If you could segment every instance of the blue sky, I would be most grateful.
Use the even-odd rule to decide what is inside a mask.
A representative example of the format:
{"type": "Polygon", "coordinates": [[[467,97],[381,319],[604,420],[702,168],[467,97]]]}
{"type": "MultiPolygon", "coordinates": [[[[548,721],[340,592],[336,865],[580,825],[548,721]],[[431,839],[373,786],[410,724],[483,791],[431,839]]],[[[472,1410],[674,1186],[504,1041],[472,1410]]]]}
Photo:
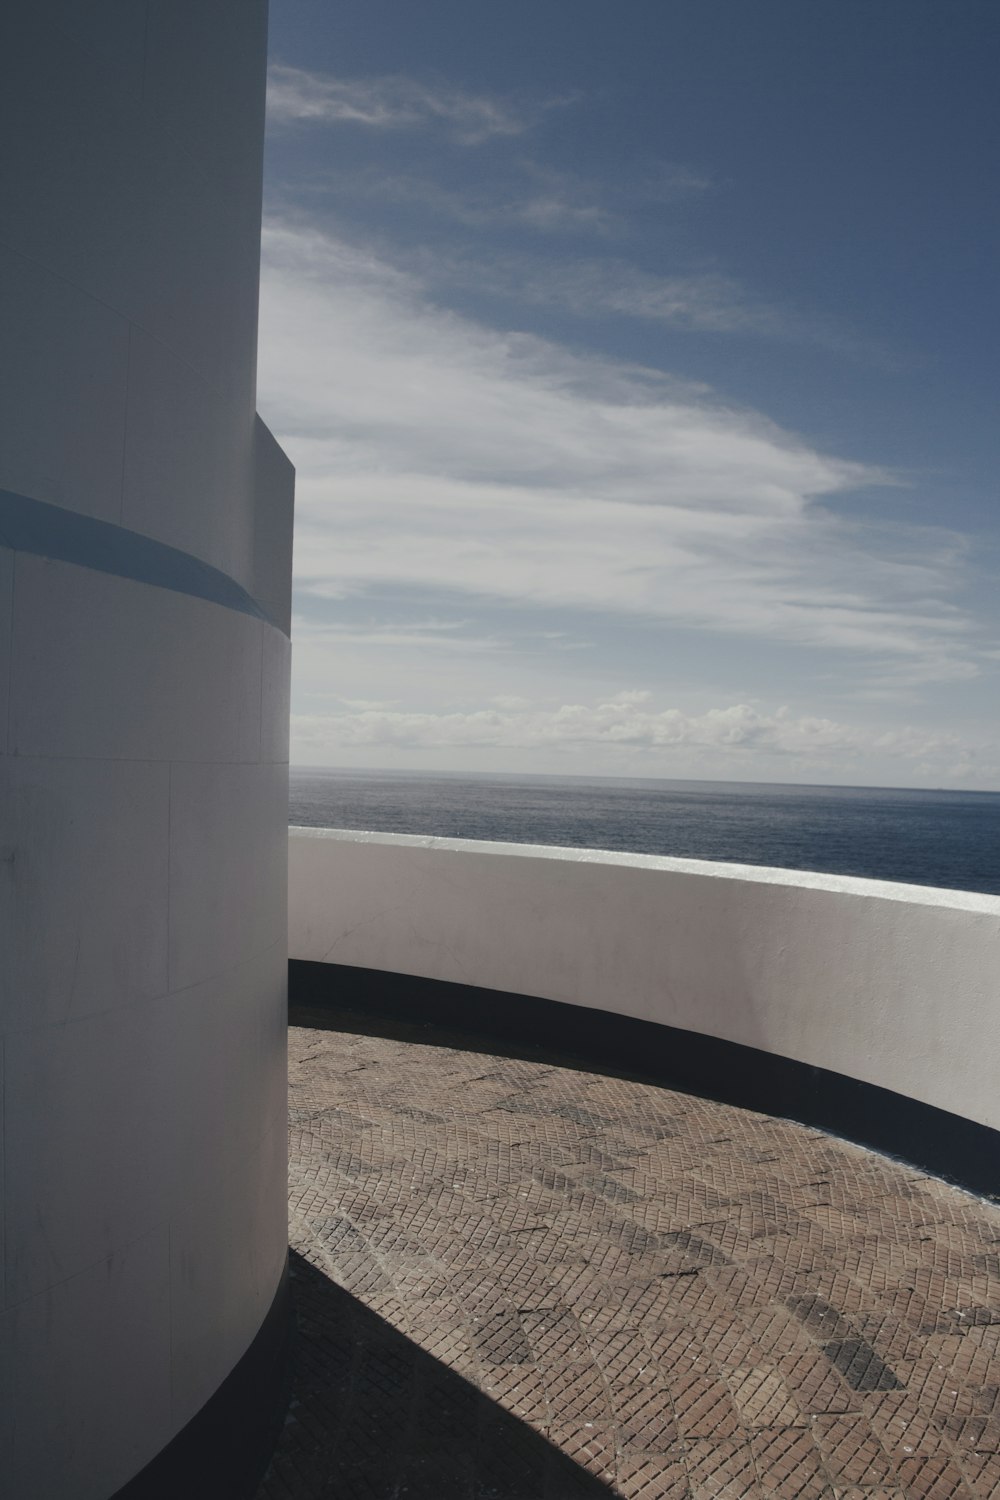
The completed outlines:
{"type": "Polygon", "coordinates": [[[491,7],[474,0],[273,0],[258,404],[298,468],[293,762],[354,766],[1000,788],[997,312],[1000,11],[993,0],[624,0],[515,0],[491,7]]]}

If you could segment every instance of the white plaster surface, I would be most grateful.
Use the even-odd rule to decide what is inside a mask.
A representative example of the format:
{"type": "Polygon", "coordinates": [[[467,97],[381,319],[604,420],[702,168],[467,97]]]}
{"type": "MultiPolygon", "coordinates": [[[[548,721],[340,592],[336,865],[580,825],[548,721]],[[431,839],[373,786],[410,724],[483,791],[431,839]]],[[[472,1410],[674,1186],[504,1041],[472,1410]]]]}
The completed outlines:
{"type": "Polygon", "coordinates": [[[65,4],[65,0],[34,0],[32,10],[35,17],[46,26],[59,28],[74,45],[79,46],[114,73],[115,77],[137,95],[141,94],[146,36],[146,5],[129,0],[88,0],[86,7],[65,4]]]}
{"type": "Polygon", "coordinates": [[[18,553],[14,623],[17,657],[12,686],[10,745],[12,753],[111,759],[257,761],[259,754],[260,720],[261,621],[191,596],[61,562],[18,553]]]}
{"type": "Polygon", "coordinates": [[[261,0],[214,0],[211,6],[176,0],[98,5],[92,35],[74,0],[15,1],[0,13],[0,138],[20,146],[0,153],[1,247],[21,265],[19,277],[44,277],[47,296],[20,299],[13,281],[6,378],[27,380],[23,394],[3,405],[19,423],[9,453],[0,446],[0,484],[92,514],[117,520],[121,498],[121,442],[110,441],[108,429],[122,419],[120,342],[129,339],[125,482],[126,524],[196,554],[253,587],[253,510],[230,502],[252,482],[249,436],[255,390],[261,155],[246,148],[262,134],[266,4],[261,0]],[[106,493],[100,483],[115,460],[119,471],[106,493]],[[76,379],[88,347],[92,355],[87,380],[76,379]],[[33,391],[47,367],[54,389],[33,391]],[[35,337],[22,337],[18,321],[27,318],[35,337]],[[59,402],[60,387],[74,399],[59,402]]]}
{"type": "Polygon", "coordinates": [[[243,958],[261,955],[284,935],[287,804],[287,769],[279,765],[219,765],[179,762],[172,767],[170,806],[170,910],[169,969],[171,989],[179,989],[229,969],[243,958]]]}
{"type": "Polygon", "coordinates": [[[0,360],[0,487],[109,521],[120,520],[129,328],[126,319],[77,288],[0,246],[0,346],[19,350],[17,361],[0,360]],[[59,359],[51,358],[54,347],[59,347],[59,359]]]}
{"type": "Polygon", "coordinates": [[[212,1394],[245,1350],[248,1308],[259,1326],[268,1310],[287,1250],[287,1130],[284,1123],[261,1139],[255,1152],[244,1154],[236,1170],[206,1192],[192,1192],[186,1209],[175,1218],[171,1230],[171,1284],[173,1423],[177,1428],[192,1417],[212,1394]]]}
{"type": "Polygon", "coordinates": [[[31,120],[31,150],[5,151],[0,160],[0,200],[25,210],[4,215],[3,242],[131,319],[220,386],[240,390],[250,403],[254,389],[261,162],[246,150],[247,139],[259,139],[263,121],[263,51],[267,7],[258,0],[214,0],[210,7],[187,0],[154,0],[146,7],[126,2],[90,38],[75,3],[6,7],[0,35],[0,128],[3,140],[25,142],[24,122],[31,120]],[[47,93],[59,106],[39,109],[39,79],[47,93]],[[148,8],[148,30],[135,34],[136,14],[148,8]]]}
{"type": "MultiPolygon", "coordinates": [[[[9,712],[9,692],[14,560],[14,554],[6,547],[0,545],[0,757],[6,753],[9,712]]],[[[3,834],[0,830],[0,849],[4,842],[3,834]]]]}
{"type": "Polygon", "coordinates": [[[261,739],[261,760],[287,765],[289,758],[289,730],[291,642],[280,630],[267,626],[263,629],[262,656],[261,739]]]}
{"type": "Polygon", "coordinates": [[[170,1169],[161,1191],[172,1209],[182,1209],[201,1180],[208,1191],[219,1174],[210,1162],[203,1174],[198,1163],[206,1141],[212,1141],[225,1163],[223,1175],[229,1180],[253,1170],[254,1147],[284,1114],[287,1096],[287,1026],[282,1006],[274,1000],[285,995],[288,953],[283,939],[266,952],[222,974],[172,994],[156,1033],[161,1067],[171,1093],[184,1099],[184,1111],[175,1111],[170,1121],[170,1169]],[[218,1065],[221,1056],[229,1058],[224,1069],[218,1065]]]}
{"type": "Polygon", "coordinates": [[[0,759],[0,805],[4,810],[2,844],[7,891],[5,904],[9,994],[0,1016],[0,1033],[36,1028],[163,994],[167,988],[167,911],[169,767],[155,763],[13,757],[0,759]]]}
{"type": "Polygon", "coordinates": [[[1000,1051],[995,972],[1000,945],[1000,898],[842,877],[596,851],[294,828],[290,835],[289,897],[290,957],[383,969],[598,1008],[727,1039],[829,1069],[1000,1128],[996,1082],[1000,1051]]]}
{"type": "Polygon", "coordinates": [[[254,429],[255,537],[252,593],[284,635],[290,634],[291,601],[289,583],[292,568],[294,472],[288,459],[258,415],[254,429]]]}
{"type": "Polygon", "coordinates": [[[246,139],[259,139],[262,132],[267,8],[263,0],[214,0],[210,8],[193,0],[149,0],[143,111],[157,142],[151,153],[153,172],[147,211],[160,274],[147,280],[137,320],[221,390],[236,397],[243,408],[252,408],[255,386],[261,159],[246,152],[246,139]]]}
{"type": "MultiPolygon", "coordinates": [[[[278,1288],[286,1247],[286,1082],[287,642],[253,615],[73,563],[0,548],[0,1164],[0,1494],[19,1500],[105,1500],[148,1463],[212,1394],[253,1340],[278,1288]]],[[[262,0],[11,0],[0,8],[0,142],[0,273],[0,487],[143,533],[220,568],[252,593],[260,577],[272,619],[288,621],[292,471],[253,412],[266,10],[262,0]]]]}
{"type": "Polygon", "coordinates": [[[206,173],[245,199],[248,211],[259,218],[261,162],[247,152],[247,140],[258,139],[263,129],[264,107],[263,77],[267,26],[266,0],[214,0],[210,8],[198,0],[149,0],[145,82],[147,106],[165,133],[201,163],[206,173]]]}
{"type": "MultiPolygon", "coordinates": [[[[6,1174],[5,1167],[6,1145],[6,1061],[4,1040],[0,1037],[0,1318],[6,1303],[6,1174]]],[[[3,1356],[0,1352],[0,1455],[5,1451],[4,1443],[5,1437],[4,1426],[5,1414],[9,1408],[9,1393],[4,1387],[3,1356]]],[[[0,930],[0,939],[4,936],[0,930]]]]}
{"type": "Polygon", "coordinates": [[[234,490],[245,492],[252,479],[252,409],[230,396],[225,396],[168,347],[137,328],[132,335],[128,391],[127,432],[123,464],[123,524],[201,558],[237,578],[245,587],[252,583],[252,515],[247,507],[234,507],[227,499],[234,490]]]}
{"type": "MultiPolygon", "coordinates": [[[[11,1305],[99,1262],[170,1216],[171,1203],[164,1189],[174,1168],[171,1153],[180,1101],[171,1087],[177,1067],[164,1067],[163,1045],[169,1034],[170,999],[164,998],[5,1038],[7,1243],[6,1296],[11,1305]]],[[[198,1175],[211,1169],[197,1162],[198,1175]]]]}
{"type": "Polygon", "coordinates": [[[145,132],[141,107],[142,75],[116,67],[105,49],[88,49],[52,22],[54,10],[79,11],[79,6],[66,0],[61,6],[36,7],[29,3],[7,4],[0,11],[0,140],[18,145],[0,152],[0,200],[5,206],[0,237],[7,246],[128,316],[143,275],[143,161],[145,132]]]}
{"type": "MultiPolygon", "coordinates": [[[[211,170],[206,152],[192,152],[169,131],[147,95],[144,103],[145,151],[142,189],[144,250],[153,273],[145,276],[131,308],[135,323],[245,411],[252,411],[255,381],[256,294],[258,261],[259,166],[247,183],[211,170]]],[[[152,41],[147,45],[147,75],[159,62],[152,41]]],[[[190,54],[184,66],[188,74],[197,60],[190,54]]],[[[215,112],[226,105],[216,97],[215,112]]]]}
{"type": "Polygon", "coordinates": [[[4,1495],[17,1500],[102,1500],[125,1483],[171,1437],[169,1360],[150,1356],[169,1351],[169,1238],[165,1224],[134,1242],[118,1247],[112,1257],[0,1314],[0,1394],[9,1422],[8,1447],[4,1457],[4,1495]],[[42,1387],[49,1398],[43,1406],[36,1397],[42,1387]]]}

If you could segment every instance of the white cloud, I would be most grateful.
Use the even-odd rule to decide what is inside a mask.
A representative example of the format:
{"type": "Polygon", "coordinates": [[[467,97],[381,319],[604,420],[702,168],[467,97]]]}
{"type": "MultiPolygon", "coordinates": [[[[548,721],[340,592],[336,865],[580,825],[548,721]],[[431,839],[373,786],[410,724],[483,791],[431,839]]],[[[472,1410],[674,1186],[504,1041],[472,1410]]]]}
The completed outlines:
{"type": "Polygon", "coordinates": [[[836,497],[860,486],[890,482],[879,470],[821,453],[761,417],[652,372],[573,352],[531,336],[498,332],[434,306],[419,279],[315,229],[276,221],[265,233],[261,334],[261,406],[299,468],[297,576],[301,588],[332,598],[385,586],[651,619],[849,653],[856,677],[908,674],[914,682],[960,678],[976,671],[970,623],[949,599],[962,562],[960,544],[947,533],[899,527],[880,533],[837,517],[836,497]]]}
{"type": "Polygon", "coordinates": [[[819,750],[841,754],[874,749],[894,749],[910,758],[937,754],[944,748],[953,756],[959,744],[956,737],[905,730],[892,733],[863,731],[824,717],[793,717],[786,707],[769,714],[743,703],[692,714],[673,708],[654,709],[650,692],[626,690],[605,701],[588,704],[566,703],[547,708],[501,698],[490,705],[463,712],[411,712],[371,708],[325,716],[299,716],[298,733],[323,732],[339,745],[501,746],[527,748],[552,744],[587,745],[608,743],[652,749],[684,747],[760,750],[798,755],[819,750]]]}
{"type": "Polygon", "coordinates": [[[434,87],[404,76],[341,78],[275,63],[269,67],[267,93],[268,122],[273,126],[292,124],[359,125],[381,130],[434,126],[444,127],[459,143],[475,145],[494,137],[519,135],[535,123],[543,111],[567,101],[553,100],[532,106],[443,86],[434,87]]]}
{"type": "Polygon", "coordinates": [[[790,775],[819,767],[833,768],[841,778],[870,764],[901,783],[915,777],[988,782],[997,778],[996,764],[979,764],[982,750],[953,733],[904,726],[893,729],[853,725],[822,716],[796,715],[787,706],[770,712],[742,702],[694,713],[656,706],[649,691],[624,691],[599,701],[545,704],[504,696],[465,711],[423,712],[401,710],[385,704],[349,705],[334,713],[292,716],[293,756],[299,763],[348,762],[359,751],[375,765],[386,751],[443,751],[468,764],[467,752],[541,752],[550,771],[585,751],[597,771],[633,770],[640,773],[697,775],[702,767],[735,776],[757,774],[761,767],[790,775]]]}

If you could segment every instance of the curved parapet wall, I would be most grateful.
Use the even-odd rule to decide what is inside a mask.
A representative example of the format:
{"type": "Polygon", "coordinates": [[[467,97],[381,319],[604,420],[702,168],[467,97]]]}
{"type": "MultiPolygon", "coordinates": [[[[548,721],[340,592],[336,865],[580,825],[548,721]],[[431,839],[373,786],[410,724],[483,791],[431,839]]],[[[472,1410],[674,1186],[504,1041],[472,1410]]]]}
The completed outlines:
{"type": "Polygon", "coordinates": [[[80,5],[73,0],[14,0],[0,22],[0,725],[0,1037],[3,1073],[3,1233],[0,1267],[0,1493],[22,1500],[105,1500],[113,1493],[229,1496],[252,1487],[281,1380],[281,1312],[286,1260],[285,1087],[287,709],[292,470],[254,410],[266,12],[264,0],[80,5]],[[237,1447],[218,1447],[235,1402],[245,1406],[237,1447]]]}
{"type": "Polygon", "coordinates": [[[448,1019],[558,1045],[568,1054],[585,1050],[730,1099],[826,1126],[988,1192],[1000,1191],[1000,1097],[997,1090],[1000,1036],[996,994],[1000,933],[1000,898],[860,879],[609,852],[298,828],[290,833],[289,910],[293,982],[316,994],[324,987],[314,965],[341,965],[331,995],[385,997],[420,1021],[419,1007],[444,1004],[448,1019]],[[377,978],[372,970],[446,983],[449,991],[377,978]]]}

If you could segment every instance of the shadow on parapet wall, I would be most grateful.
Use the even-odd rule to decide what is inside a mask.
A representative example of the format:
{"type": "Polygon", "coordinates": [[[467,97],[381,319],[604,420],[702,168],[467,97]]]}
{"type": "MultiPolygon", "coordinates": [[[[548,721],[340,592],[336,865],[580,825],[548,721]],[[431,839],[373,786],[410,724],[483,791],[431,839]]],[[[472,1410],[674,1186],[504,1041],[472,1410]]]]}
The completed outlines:
{"type": "Polygon", "coordinates": [[[980,1195],[1000,1201],[1000,1131],[880,1087],[757,1048],[608,1011],[408,975],[293,959],[289,965],[289,1005],[309,1014],[295,1023],[390,1035],[431,1045],[454,1046],[613,1073],[813,1126],[898,1159],[980,1195]]]}
{"type": "Polygon", "coordinates": [[[572,1461],[535,1431],[361,1303],[302,1255],[292,1251],[290,1273],[296,1323],[293,1395],[288,1420],[255,1500],[419,1500],[472,1500],[476,1497],[534,1497],[539,1500],[604,1500],[615,1492],[572,1461]]]}

